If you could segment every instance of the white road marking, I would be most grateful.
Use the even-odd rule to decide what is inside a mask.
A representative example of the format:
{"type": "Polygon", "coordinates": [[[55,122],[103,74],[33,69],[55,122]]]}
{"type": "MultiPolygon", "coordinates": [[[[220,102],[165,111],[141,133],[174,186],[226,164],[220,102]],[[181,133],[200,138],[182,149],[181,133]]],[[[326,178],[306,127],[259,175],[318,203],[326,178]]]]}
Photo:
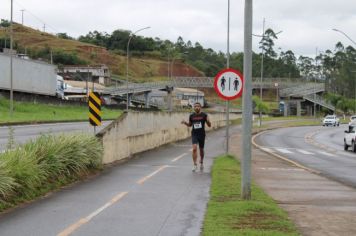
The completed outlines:
{"type": "Polygon", "coordinates": [[[187,155],[187,153],[183,153],[183,154],[173,159],[171,162],[176,162],[177,161],[186,155],[187,155]]]}
{"type": "Polygon", "coordinates": [[[138,181],[137,180],[137,184],[142,184],[149,179],[164,169],[168,167],[168,165],[163,165],[165,166],[162,166],[158,169],[152,173],[142,178],[138,181]]]}
{"type": "Polygon", "coordinates": [[[289,154],[294,153],[286,149],[280,148],[276,148],[276,150],[280,152],[285,154],[289,154]]]}
{"type": "Polygon", "coordinates": [[[297,151],[303,154],[309,155],[313,155],[315,154],[308,151],[301,149],[296,149],[297,151]]]}
{"type": "Polygon", "coordinates": [[[87,223],[93,218],[112,205],[124,197],[128,192],[121,192],[115,196],[108,202],[101,207],[96,210],[84,218],[81,219],[75,223],[68,227],[57,235],[58,236],[67,236],[71,234],[83,225],[87,223]]]}
{"type": "Polygon", "coordinates": [[[319,153],[327,156],[333,157],[336,155],[326,152],[322,151],[318,151],[319,153]]]}

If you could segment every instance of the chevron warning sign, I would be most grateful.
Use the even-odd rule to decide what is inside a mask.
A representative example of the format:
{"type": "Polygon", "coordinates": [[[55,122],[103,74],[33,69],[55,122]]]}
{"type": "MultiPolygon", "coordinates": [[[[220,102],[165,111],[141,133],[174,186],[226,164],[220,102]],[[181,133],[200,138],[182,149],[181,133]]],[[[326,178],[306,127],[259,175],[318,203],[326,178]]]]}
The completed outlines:
{"type": "Polygon", "coordinates": [[[96,92],[90,92],[89,95],[89,121],[92,126],[100,126],[101,124],[101,102],[99,94],[96,92]]]}

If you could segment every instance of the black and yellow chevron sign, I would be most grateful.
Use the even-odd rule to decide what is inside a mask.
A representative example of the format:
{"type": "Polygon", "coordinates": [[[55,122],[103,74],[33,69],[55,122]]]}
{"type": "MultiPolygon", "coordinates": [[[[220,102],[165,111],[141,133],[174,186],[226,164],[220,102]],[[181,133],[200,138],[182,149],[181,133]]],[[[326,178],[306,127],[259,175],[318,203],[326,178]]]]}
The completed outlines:
{"type": "Polygon", "coordinates": [[[100,126],[101,124],[101,102],[99,94],[96,92],[90,92],[89,95],[89,121],[92,126],[100,126]]]}

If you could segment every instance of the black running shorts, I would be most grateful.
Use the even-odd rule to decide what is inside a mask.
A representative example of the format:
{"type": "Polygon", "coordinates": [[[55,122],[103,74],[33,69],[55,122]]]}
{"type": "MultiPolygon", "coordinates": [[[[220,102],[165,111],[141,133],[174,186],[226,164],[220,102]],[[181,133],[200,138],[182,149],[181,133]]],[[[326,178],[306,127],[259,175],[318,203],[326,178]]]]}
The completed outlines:
{"type": "Polygon", "coordinates": [[[199,144],[199,148],[203,149],[205,144],[205,135],[192,135],[192,144],[199,144]]]}

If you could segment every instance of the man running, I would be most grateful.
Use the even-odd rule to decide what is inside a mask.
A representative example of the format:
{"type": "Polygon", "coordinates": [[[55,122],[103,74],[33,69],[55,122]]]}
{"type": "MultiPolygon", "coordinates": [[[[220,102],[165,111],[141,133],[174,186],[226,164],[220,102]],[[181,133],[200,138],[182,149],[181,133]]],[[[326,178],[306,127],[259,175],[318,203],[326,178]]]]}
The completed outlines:
{"type": "Polygon", "coordinates": [[[211,123],[207,114],[203,112],[201,112],[201,105],[198,101],[194,105],[194,113],[192,113],[189,117],[189,122],[187,122],[183,120],[181,123],[189,127],[193,127],[191,132],[192,136],[192,144],[193,150],[192,155],[193,163],[194,165],[192,170],[193,172],[197,171],[198,168],[197,163],[197,146],[199,143],[200,161],[200,170],[203,171],[204,167],[203,163],[204,157],[205,132],[205,122],[209,128],[210,126],[211,128],[211,123]]]}

